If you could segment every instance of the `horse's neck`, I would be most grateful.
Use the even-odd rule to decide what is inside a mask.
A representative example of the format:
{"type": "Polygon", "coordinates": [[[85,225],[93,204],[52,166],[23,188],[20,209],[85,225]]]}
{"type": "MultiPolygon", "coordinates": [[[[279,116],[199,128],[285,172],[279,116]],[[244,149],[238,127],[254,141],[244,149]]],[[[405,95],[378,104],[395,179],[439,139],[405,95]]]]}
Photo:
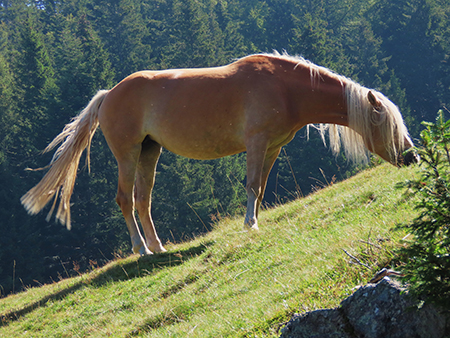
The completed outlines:
{"type": "Polygon", "coordinates": [[[314,73],[307,67],[303,65],[301,69],[298,67],[290,73],[287,79],[291,104],[298,118],[301,125],[322,123],[348,126],[347,108],[342,79],[326,72],[314,73]]]}

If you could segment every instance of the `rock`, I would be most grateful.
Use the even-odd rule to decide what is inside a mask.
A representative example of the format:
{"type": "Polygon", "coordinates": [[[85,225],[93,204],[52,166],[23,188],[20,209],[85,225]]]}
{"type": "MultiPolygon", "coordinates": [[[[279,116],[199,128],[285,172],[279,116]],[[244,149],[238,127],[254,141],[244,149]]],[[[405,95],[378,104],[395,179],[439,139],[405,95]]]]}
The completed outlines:
{"type": "Polygon", "coordinates": [[[368,284],[361,287],[350,296],[341,302],[340,306],[336,309],[318,310],[302,314],[295,315],[282,330],[281,338],[423,338],[443,338],[450,337],[450,315],[440,311],[429,304],[418,308],[418,301],[409,296],[402,286],[388,278],[384,278],[377,284],[368,284]]]}
{"type": "Polygon", "coordinates": [[[350,329],[346,327],[345,318],[339,309],[327,309],[325,310],[318,310],[294,316],[282,330],[282,334],[281,337],[286,338],[323,338],[327,337],[340,338],[346,338],[350,337],[347,332],[350,329]]]}

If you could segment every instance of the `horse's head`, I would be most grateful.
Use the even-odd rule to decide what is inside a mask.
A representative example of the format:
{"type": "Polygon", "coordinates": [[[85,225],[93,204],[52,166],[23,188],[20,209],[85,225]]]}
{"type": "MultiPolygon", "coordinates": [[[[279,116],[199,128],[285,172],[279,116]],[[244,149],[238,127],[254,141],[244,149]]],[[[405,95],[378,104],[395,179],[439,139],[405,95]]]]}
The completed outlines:
{"type": "Polygon", "coordinates": [[[369,110],[371,125],[371,135],[365,138],[365,142],[368,149],[390,163],[397,166],[408,165],[419,162],[419,156],[413,151],[406,151],[414,146],[409,136],[408,132],[398,108],[388,99],[380,93],[368,91],[367,98],[372,108],[369,110]]]}

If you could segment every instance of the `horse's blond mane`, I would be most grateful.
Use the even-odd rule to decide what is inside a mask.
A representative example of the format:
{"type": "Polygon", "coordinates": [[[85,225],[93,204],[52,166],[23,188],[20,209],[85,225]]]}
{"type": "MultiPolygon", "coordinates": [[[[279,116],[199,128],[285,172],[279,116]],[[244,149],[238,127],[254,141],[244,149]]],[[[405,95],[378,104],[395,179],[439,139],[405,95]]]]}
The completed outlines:
{"type": "Polygon", "coordinates": [[[396,159],[399,151],[404,148],[404,140],[409,137],[401,115],[398,108],[387,98],[381,93],[375,90],[366,88],[346,77],[338,74],[325,67],[319,66],[300,56],[294,56],[288,55],[285,51],[282,55],[276,51],[264,55],[294,62],[294,68],[302,65],[310,69],[311,79],[311,84],[314,88],[319,85],[322,77],[325,75],[337,79],[341,84],[346,98],[349,127],[334,125],[322,124],[314,127],[320,132],[321,136],[325,144],[325,137],[328,131],[329,144],[334,154],[339,153],[342,144],[347,159],[357,162],[364,162],[368,160],[368,153],[367,146],[373,146],[374,142],[372,130],[373,127],[378,127],[381,138],[383,139],[392,159],[396,159]],[[370,90],[382,103],[385,109],[381,112],[375,112],[373,107],[368,100],[368,94],[370,90]]]}

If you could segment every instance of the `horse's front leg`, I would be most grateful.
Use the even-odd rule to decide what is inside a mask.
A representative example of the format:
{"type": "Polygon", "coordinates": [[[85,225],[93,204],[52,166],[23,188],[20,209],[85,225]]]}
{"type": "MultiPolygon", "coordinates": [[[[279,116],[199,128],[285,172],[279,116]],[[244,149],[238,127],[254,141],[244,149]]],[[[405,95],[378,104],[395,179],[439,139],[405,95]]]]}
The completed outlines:
{"type": "Polygon", "coordinates": [[[263,198],[269,173],[279,153],[281,148],[266,149],[262,147],[247,148],[247,183],[246,187],[247,195],[247,209],[244,226],[249,229],[258,230],[258,222],[257,220],[259,208],[263,198]]]}
{"type": "Polygon", "coordinates": [[[247,210],[246,212],[244,224],[245,228],[249,229],[258,230],[257,216],[256,213],[257,202],[258,196],[257,198],[257,193],[253,191],[250,192],[248,188],[247,189],[247,210]]]}

